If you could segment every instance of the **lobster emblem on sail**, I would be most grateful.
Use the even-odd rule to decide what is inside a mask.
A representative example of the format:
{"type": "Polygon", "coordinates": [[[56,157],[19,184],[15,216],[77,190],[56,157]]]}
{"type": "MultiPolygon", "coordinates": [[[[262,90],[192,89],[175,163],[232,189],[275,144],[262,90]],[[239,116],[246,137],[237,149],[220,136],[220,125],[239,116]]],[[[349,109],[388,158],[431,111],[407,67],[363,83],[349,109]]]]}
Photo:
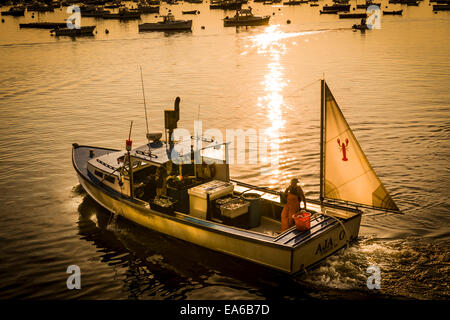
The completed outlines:
{"type": "Polygon", "coordinates": [[[345,140],[345,144],[344,142],[341,143],[339,138],[338,137],[337,142],[338,144],[343,156],[342,161],[348,161],[348,157],[347,159],[346,155],[348,148],[349,141],[347,137],[345,140]]]}

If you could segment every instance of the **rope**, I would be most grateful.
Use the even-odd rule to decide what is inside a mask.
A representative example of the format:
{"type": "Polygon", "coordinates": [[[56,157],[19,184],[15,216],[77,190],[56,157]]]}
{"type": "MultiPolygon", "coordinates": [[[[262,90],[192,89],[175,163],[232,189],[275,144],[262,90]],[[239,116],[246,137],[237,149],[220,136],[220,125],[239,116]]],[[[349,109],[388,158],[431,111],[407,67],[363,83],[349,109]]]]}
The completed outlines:
{"type": "Polygon", "coordinates": [[[326,214],[326,208],[323,213],[322,211],[322,214],[328,217],[330,217],[336,220],[342,227],[344,231],[346,238],[347,242],[346,243],[346,248],[348,249],[349,244],[350,240],[348,233],[342,221],[335,217],[331,215],[326,214]]]}

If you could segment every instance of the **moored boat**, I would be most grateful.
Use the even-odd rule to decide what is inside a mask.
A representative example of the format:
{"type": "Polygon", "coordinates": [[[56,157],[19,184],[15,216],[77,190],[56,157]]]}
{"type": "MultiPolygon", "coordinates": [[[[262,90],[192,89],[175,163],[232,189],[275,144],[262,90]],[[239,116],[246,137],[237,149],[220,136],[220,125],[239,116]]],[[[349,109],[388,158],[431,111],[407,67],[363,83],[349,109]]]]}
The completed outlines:
{"type": "Polygon", "coordinates": [[[197,10],[192,10],[190,11],[182,11],[182,14],[194,14],[194,15],[200,12],[197,10]]]}
{"type": "Polygon", "coordinates": [[[223,19],[225,27],[240,26],[249,26],[268,25],[270,18],[270,16],[254,16],[252,12],[252,8],[250,7],[247,9],[236,10],[236,14],[232,17],[227,17],[223,19]]]}
{"type": "Polygon", "coordinates": [[[163,16],[163,20],[155,23],[147,23],[139,24],[138,29],[139,27],[139,32],[148,31],[191,31],[192,25],[192,20],[176,20],[173,14],[170,11],[167,15],[163,16]]]}
{"type": "Polygon", "coordinates": [[[102,18],[107,19],[112,19],[127,20],[140,19],[141,14],[139,10],[129,9],[124,7],[119,9],[118,13],[113,13],[109,12],[102,15],[102,18]]]}
{"type": "Polygon", "coordinates": [[[368,25],[366,24],[354,24],[352,27],[352,29],[364,31],[369,29],[368,25]]]}
{"type": "Polygon", "coordinates": [[[307,0],[289,0],[291,1],[283,2],[283,5],[298,5],[310,2],[307,0]]]}
{"type": "Polygon", "coordinates": [[[403,10],[397,10],[387,11],[383,10],[383,15],[402,15],[403,10]]]}
{"type": "Polygon", "coordinates": [[[159,13],[160,11],[160,6],[158,5],[152,5],[140,4],[138,5],[138,9],[142,14],[155,13],[159,13]]]}
{"type": "Polygon", "coordinates": [[[366,1],[366,3],[364,4],[357,4],[356,7],[358,9],[366,9],[370,6],[376,6],[381,7],[381,3],[375,3],[370,1],[366,1]]]}
{"type": "Polygon", "coordinates": [[[433,11],[450,11],[450,4],[445,4],[447,5],[433,5],[433,11]]]}
{"type": "Polygon", "coordinates": [[[54,32],[55,36],[68,36],[72,37],[83,36],[92,36],[94,30],[96,26],[82,26],[79,28],[56,28],[50,32],[54,32]]]}
{"type": "Polygon", "coordinates": [[[348,19],[363,18],[367,18],[367,14],[365,13],[349,13],[347,14],[339,14],[339,18],[342,19],[348,19]]]}
{"type": "Polygon", "coordinates": [[[43,4],[36,2],[32,4],[26,6],[27,11],[33,12],[54,12],[54,7],[46,4],[43,4]]]}
{"type": "Polygon", "coordinates": [[[398,213],[399,209],[373,170],[343,115],[327,84],[322,79],[321,86],[320,181],[320,196],[319,200],[307,199],[303,211],[308,217],[303,225],[295,225],[280,233],[280,216],[283,206],[280,192],[230,179],[227,143],[216,143],[194,150],[193,143],[202,137],[175,143],[171,138],[180,116],[179,97],[175,103],[175,110],[165,111],[165,130],[169,132],[168,139],[161,141],[162,133],[147,133],[148,143],[133,149],[130,130],[125,150],[120,150],[74,144],[72,150],[72,163],[80,183],[89,196],[108,210],[149,229],[220,252],[290,274],[307,270],[358,238],[363,207],[398,213]],[[209,156],[208,150],[220,151],[222,156],[209,156]],[[158,183],[167,180],[166,187],[158,183]],[[161,194],[164,187],[166,195],[161,194]]]}
{"type": "Polygon", "coordinates": [[[324,10],[322,11],[349,11],[350,9],[350,5],[348,4],[334,4],[330,6],[326,5],[324,5],[322,9],[324,10]]]}
{"type": "Polygon", "coordinates": [[[210,9],[214,9],[231,10],[240,10],[244,2],[239,0],[214,0],[210,2],[210,9]]]}
{"type": "Polygon", "coordinates": [[[2,11],[1,14],[3,16],[24,16],[25,8],[23,7],[12,7],[7,11],[2,11]]]}
{"type": "Polygon", "coordinates": [[[340,11],[336,9],[334,10],[320,10],[320,14],[336,14],[340,11]]]}
{"type": "Polygon", "coordinates": [[[19,24],[20,28],[32,28],[47,29],[64,28],[68,25],[67,24],[66,22],[59,23],[51,22],[37,22],[33,23],[23,23],[19,24]]]}

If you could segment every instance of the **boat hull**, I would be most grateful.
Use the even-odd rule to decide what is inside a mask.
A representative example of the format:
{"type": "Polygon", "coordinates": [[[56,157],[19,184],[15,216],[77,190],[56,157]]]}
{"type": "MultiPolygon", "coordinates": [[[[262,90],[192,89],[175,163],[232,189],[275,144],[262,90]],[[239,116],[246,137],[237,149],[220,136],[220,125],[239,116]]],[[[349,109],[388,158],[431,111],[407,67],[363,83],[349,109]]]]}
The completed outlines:
{"type": "MultiPolygon", "coordinates": [[[[96,183],[76,165],[75,154],[77,148],[74,148],[72,160],[80,183],[86,192],[98,203],[106,209],[146,228],[216,251],[240,258],[280,271],[291,274],[306,270],[342,248],[358,237],[361,214],[355,215],[351,218],[340,223],[336,222],[328,224],[318,235],[313,237],[314,232],[307,232],[298,237],[299,233],[293,227],[291,231],[283,233],[274,240],[273,237],[266,236],[267,239],[262,239],[245,230],[219,224],[180,213],[169,215],[155,211],[135,201],[110,192],[96,183]]],[[[325,221],[317,224],[318,229],[325,221]]]]}

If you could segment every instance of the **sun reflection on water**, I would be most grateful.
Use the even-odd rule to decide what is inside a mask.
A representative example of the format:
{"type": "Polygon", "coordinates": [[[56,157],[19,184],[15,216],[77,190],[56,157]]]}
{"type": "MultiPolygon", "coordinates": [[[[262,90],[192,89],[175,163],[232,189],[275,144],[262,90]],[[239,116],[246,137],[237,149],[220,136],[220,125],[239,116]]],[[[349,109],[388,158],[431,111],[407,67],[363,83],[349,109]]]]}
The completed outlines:
{"type": "MultiPolygon", "coordinates": [[[[271,159],[268,159],[272,164],[269,169],[265,168],[261,169],[261,173],[270,175],[268,182],[272,188],[284,185],[294,176],[283,171],[282,168],[290,163],[294,163],[296,158],[282,147],[290,140],[283,131],[286,126],[286,119],[284,118],[293,107],[287,104],[284,98],[284,90],[289,82],[284,73],[285,69],[283,62],[283,56],[288,51],[287,44],[289,43],[288,39],[302,37],[323,32],[319,31],[285,32],[280,29],[280,25],[272,25],[265,28],[264,32],[251,37],[252,43],[252,47],[256,49],[257,53],[268,57],[267,70],[264,80],[261,84],[264,86],[265,95],[258,98],[258,107],[266,112],[266,116],[270,122],[270,126],[264,129],[264,133],[269,141],[270,146],[274,148],[271,154],[271,159]]],[[[293,46],[298,42],[292,41],[293,46]]]]}
{"type": "Polygon", "coordinates": [[[264,174],[270,174],[269,183],[269,187],[275,187],[280,183],[280,179],[282,172],[280,169],[284,162],[285,154],[280,148],[282,143],[281,132],[285,126],[285,121],[283,118],[283,108],[286,106],[283,98],[283,90],[287,83],[286,79],[284,79],[284,67],[280,61],[282,56],[286,51],[286,46],[281,40],[286,38],[286,34],[279,30],[279,25],[271,25],[265,29],[265,32],[257,35],[252,38],[254,47],[256,47],[258,54],[269,55],[269,61],[267,65],[267,72],[262,83],[264,87],[265,96],[258,98],[258,107],[265,111],[266,115],[270,122],[270,126],[265,129],[264,132],[272,148],[269,161],[273,164],[270,169],[264,168],[264,174]]]}

